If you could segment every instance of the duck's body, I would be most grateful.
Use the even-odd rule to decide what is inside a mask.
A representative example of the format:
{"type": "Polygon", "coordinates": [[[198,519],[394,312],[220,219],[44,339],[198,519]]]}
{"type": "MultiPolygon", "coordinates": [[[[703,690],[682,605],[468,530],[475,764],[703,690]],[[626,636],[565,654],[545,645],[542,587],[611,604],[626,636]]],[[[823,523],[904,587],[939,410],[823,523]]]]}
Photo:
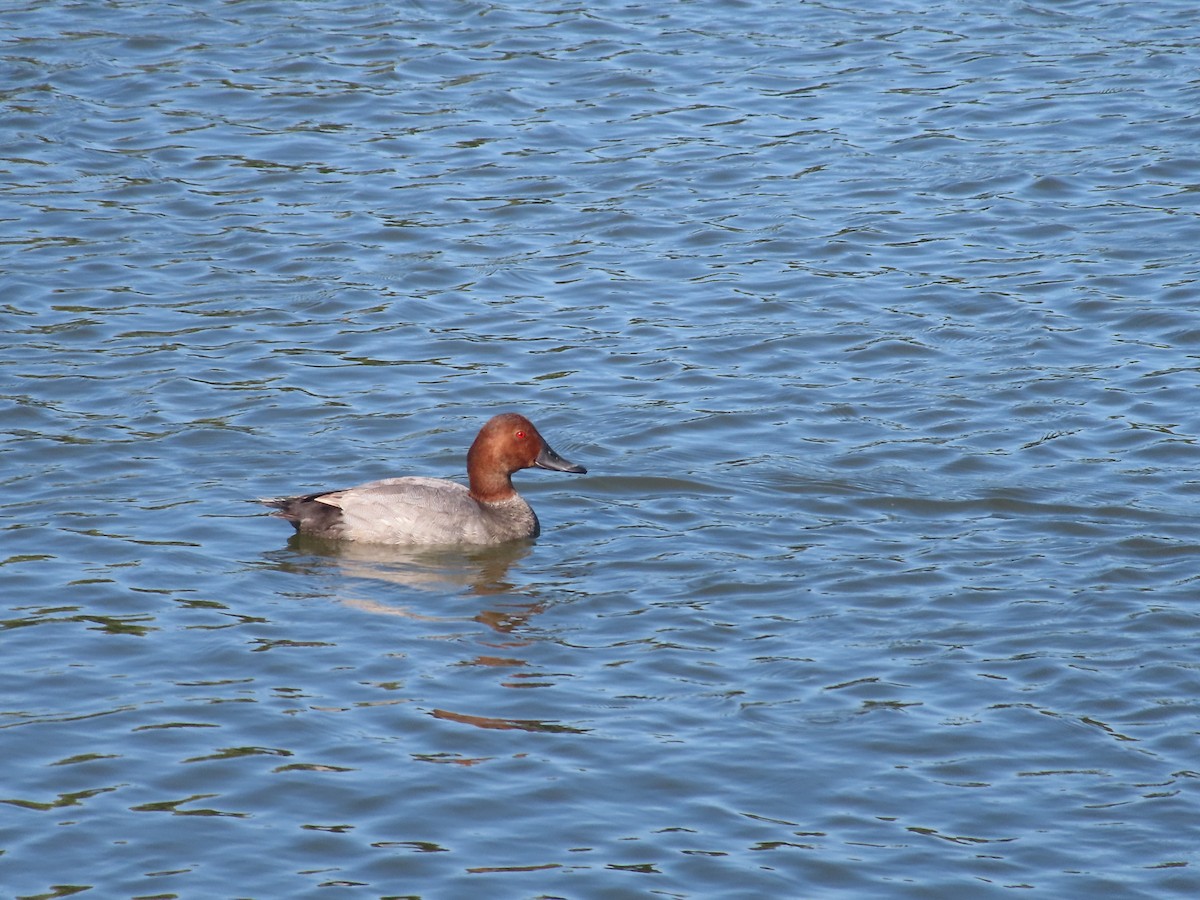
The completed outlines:
{"type": "Polygon", "coordinates": [[[537,467],[566,472],[585,473],[586,469],[557,456],[526,417],[511,413],[495,416],[484,425],[467,454],[470,488],[448,480],[420,477],[391,478],[362,484],[353,488],[261,501],[279,510],[272,514],[288,521],[300,532],[331,539],[390,544],[497,544],[516,539],[537,537],[541,529],[535,512],[513,487],[510,476],[521,468],[537,467]]]}

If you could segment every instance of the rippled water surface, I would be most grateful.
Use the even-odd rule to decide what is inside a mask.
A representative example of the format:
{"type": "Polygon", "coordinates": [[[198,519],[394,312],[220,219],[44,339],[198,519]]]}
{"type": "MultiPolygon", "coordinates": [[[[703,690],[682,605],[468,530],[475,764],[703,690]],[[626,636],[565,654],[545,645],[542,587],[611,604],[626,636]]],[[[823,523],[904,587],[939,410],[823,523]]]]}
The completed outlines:
{"type": "Polygon", "coordinates": [[[0,398],[5,434],[1,448],[0,885],[13,897],[891,897],[1191,897],[1200,894],[1200,113],[1200,21],[1191,2],[691,3],[115,2],[6,4],[0,12],[0,398]],[[523,410],[586,475],[519,474],[545,530],[535,545],[425,553],[300,542],[249,500],[403,474],[461,477],[464,451],[484,419],[503,409],[523,410]]]}

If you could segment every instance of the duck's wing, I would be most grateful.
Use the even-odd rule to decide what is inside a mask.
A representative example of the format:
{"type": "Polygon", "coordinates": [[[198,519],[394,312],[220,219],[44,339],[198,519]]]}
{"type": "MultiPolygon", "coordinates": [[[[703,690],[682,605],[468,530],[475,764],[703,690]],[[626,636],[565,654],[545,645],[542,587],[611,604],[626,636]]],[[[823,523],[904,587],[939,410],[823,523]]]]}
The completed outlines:
{"type": "Polygon", "coordinates": [[[479,506],[462,484],[440,479],[417,477],[401,477],[369,482],[354,487],[267,502],[279,510],[276,515],[291,521],[299,531],[329,538],[391,544],[489,542],[491,537],[482,528],[479,506]]]}

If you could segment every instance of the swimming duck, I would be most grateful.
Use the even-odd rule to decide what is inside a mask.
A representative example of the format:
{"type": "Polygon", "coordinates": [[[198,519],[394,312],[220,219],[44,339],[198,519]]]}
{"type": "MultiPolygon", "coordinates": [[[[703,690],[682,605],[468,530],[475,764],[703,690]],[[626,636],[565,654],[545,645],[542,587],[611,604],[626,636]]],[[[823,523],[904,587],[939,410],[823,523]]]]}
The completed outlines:
{"type": "Polygon", "coordinates": [[[490,419],[481,429],[467,453],[468,487],[449,480],[415,476],[381,479],[346,489],[259,501],[278,510],[271,515],[287,520],[301,533],[332,539],[388,544],[466,544],[483,545],[539,536],[540,526],[536,514],[514,488],[510,477],[518,470],[534,467],[582,475],[588,470],[557,455],[526,416],[506,412],[490,419]]]}

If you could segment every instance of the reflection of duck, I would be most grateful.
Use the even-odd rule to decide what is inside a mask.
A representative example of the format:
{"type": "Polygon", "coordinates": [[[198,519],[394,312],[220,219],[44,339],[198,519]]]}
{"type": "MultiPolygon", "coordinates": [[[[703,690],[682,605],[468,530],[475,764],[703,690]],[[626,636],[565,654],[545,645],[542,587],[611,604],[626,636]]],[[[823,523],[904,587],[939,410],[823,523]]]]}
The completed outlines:
{"type": "MultiPolygon", "coordinates": [[[[315,563],[325,559],[331,567],[336,567],[339,580],[345,578],[387,582],[425,590],[438,591],[466,589],[472,594],[487,595],[511,592],[515,587],[508,579],[509,568],[530,553],[533,545],[528,541],[512,541],[498,545],[463,548],[432,545],[389,545],[327,540],[300,533],[289,539],[288,550],[308,557],[315,563]]],[[[285,566],[300,568],[303,564],[290,554],[285,566]]]]}
{"type": "Polygon", "coordinates": [[[532,551],[530,541],[513,541],[495,546],[465,547],[364,544],[327,540],[300,534],[291,537],[286,550],[273,551],[265,555],[279,570],[311,575],[323,575],[342,585],[338,592],[338,602],[375,614],[429,621],[476,621],[501,634],[511,633],[545,608],[542,600],[522,600],[523,591],[509,579],[509,569],[532,551]],[[470,596],[512,596],[512,600],[496,604],[494,608],[475,608],[471,613],[455,615],[444,609],[432,615],[427,607],[418,610],[373,591],[369,597],[351,587],[355,581],[384,582],[438,594],[470,596]]]}
{"type": "Polygon", "coordinates": [[[563,725],[557,722],[493,717],[459,713],[442,709],[433,709],[430,714],[435,718],[453,721],[486,729],[511,730],[519,730],[542,733],[587,734],[591,729],[563,725]]]}
{"type": "Polygon", "coordinates": [[[341,490],[261,501],[279,510],[271,515],[286,519],[300,532],[326,538],[395,545],[420,544],[495,544],[539,535],[539,522],[531,507],[513,488],[511,477],[517,470],[534,467],[573,473],[587,473],[585,468],[562,459],[546,442],[528,419],[512,412],[493,417],[482,428],[466,455],[470,488],[452,481],[420,477],[389,478],[341,490]]]}

